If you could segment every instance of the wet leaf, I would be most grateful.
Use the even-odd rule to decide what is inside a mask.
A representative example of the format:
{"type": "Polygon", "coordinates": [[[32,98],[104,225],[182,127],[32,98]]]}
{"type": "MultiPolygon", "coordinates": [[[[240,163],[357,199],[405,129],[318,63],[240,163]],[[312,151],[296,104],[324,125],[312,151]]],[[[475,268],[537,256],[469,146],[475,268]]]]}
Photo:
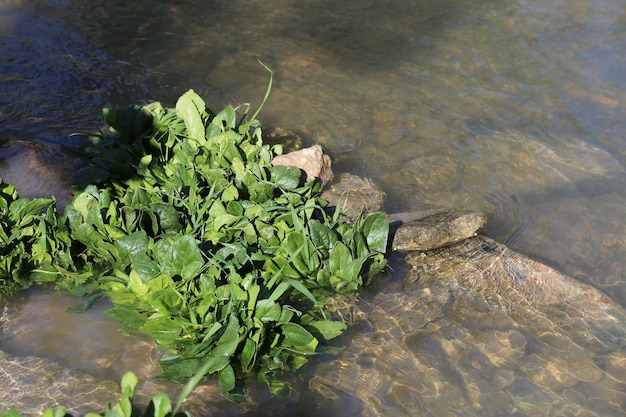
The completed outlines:
{"type": "Polygon", "coordinates": [[[323,341],[327,341],[337,337],[345,331],[347,327],[344,323],[335,321],[325,320],[319,320],[310,322],[306,325],[307,329],[319,339],[323,341]]]}
{"type": "Polygon", "coordinates": [[[367,238],[367,242],[369,250],[384,253],[387,248],[387,242],[389,234],[389,221],[383,213],[373,213],[367,217],[363,223],[363,232],[367,238]]]}
{"type": "Polygon", "coordinates": [[[315,351],[319,342],[312,334],[300,325],[293,323],[286,323],[281,325],[281,330],[284,337],[282,345],[303,353],[315,353],[315,351]]]}
{"type": "Polygon", "coordinates": [[[151,401],[151,405],[153,410],[153,417],[165,417],[169,416],[172,410],[171,402],[168,397],[164,394],[157,394],[152,397],[151,401]]]}
{"type": "Polygon", "coordinates": [[[176,104],[176,109],[181,118],[185,123],[189,137],[201,144],[205,143],[205,127],[202,119],[205,114],[206,116],[206,106],[204,102],[192,89],[179,98],[176,104]]]}
{"type": "Polygon", "coordinates": [[[114,129],[127,140],[132,140],[137,138],[151,129],[153,120],[150,112],[146,109],[136,105],[127,107],[126,109],[113,109],[107,108],[103,109],[103,114],[105,122],[114,129]]]}
{"type": "Polygon", "coordinates": [[[281,315],[281,308],[279,304],[274,301],[267,299],[262,300],[258,300],[255,311],[255,317],[263,322],[275,322],[279,320],[281,315]]]}
{"type": "Polygon", "coordinates": [[[299,168],[290,166],[291,167],[283,166],[274,166],[270,168],[271,177],[270,180],[277,186],[282,188],[286,190],[293,190],[297,188],[300,184],[302,172],[299,168]]]}
{"type": "Polygon", "coordinates": [[[227,392],[231,391],[235,388],[236,380],[235,373],[232,366],[228,365],[219,371],[218,378],[218,382],[220,387],[223,392],[227,392]]]}

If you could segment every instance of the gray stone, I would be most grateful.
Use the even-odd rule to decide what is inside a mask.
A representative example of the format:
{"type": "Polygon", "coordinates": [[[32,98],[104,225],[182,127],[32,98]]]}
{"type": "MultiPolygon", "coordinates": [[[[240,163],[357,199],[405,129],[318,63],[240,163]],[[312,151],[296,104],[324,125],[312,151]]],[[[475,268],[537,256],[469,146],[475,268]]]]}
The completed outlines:
{"type": "Polygon", "coordinates": [[[402,224],[398,229],[395,234],[392,247],[394,251],[404,252],[419,251],[423,251],[441,247],[455,243],[475,235],[484,225],[487,219],[485,214],[481,212],[473,210],[462,210],[454,209],[436,213],[421,219],[402,224]]]}

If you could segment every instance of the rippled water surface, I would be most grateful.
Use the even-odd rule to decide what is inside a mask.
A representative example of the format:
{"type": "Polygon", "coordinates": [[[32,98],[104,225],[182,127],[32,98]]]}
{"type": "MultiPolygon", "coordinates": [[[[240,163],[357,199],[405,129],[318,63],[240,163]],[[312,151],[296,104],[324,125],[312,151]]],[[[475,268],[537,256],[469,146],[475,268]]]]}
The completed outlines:
{"type": "MultiPolygon", "coordinates": [[[[275,70],[275,85],[261,116],[266,125],[284,127],[300,135],[306,144],[321,143],[334,159],[334,170],[368,177],[386,192],[386,210],[392,212],[437,207],[471,207],[489,213],[486,235],[606,293],[617,305],[626,306],[626,223],[626,141],[626,5],[618,0],[393,1],[389,0],[231,1],[144,1],[0,0],[0,135],[7,138],[59,143],[67,140],[70,133],[99,127],[101,107],[158,100],[169,106],[188,88],[196,89],[214,109],[229,103],[261,103],[268,77],[257,58],[275,70]]],[[[236,414],[265,415],[262,411],[285,415],[310,415],[321,412],[337,416],[374,413],[393,415],[503,415],[560,415],[577,415],[623,415],[626,411],[623,395],[626,361],[622,345],[598,352],[572,343],[566,315],[547,327],[532,321],[520,322],[510,310],[495,307],[455,286],[453,302],[445,301],[451,284],[416,281],[405,283],[409,273],[402,259],[393,259],[394,274],[359,305],[372,321],[351,331],[353,342],[342,357],[312,365],[299,383],[299,392],[279,406],[259,393],[258,404],[228,411],[236,414]],[[423,302],[408,313],[395,310],[396,292],[412,294],[423,302]],[[325,367],[328,363],[351,369],[342,374],[356,383],[333,382],[325,367]],[[405,322],[430,323],[429,314],[441,318],[418,336],[405,322]],[[553,343],[544,344],[541,328],[555,332],[553,343]],[[396,317],[397,333],[385,335],[393,330],[386,317],[396,317]],[[310,392],[308,380],[317,373],[317,386],[310,392]]],[[[16,353],[47,355],[92,370],[89,353],[56,350],[42,345],[35,330],[21,342],[6,334],[2,342],[16,353]]],[[[61,324],[63,316],[31,296],[15,311],[45,310],[61,324]]],[[[101,331],[111,350],[126,342],[112,326],[101,331]]],[[[8,313],[14,324],[28,316],[8,313]]]]}

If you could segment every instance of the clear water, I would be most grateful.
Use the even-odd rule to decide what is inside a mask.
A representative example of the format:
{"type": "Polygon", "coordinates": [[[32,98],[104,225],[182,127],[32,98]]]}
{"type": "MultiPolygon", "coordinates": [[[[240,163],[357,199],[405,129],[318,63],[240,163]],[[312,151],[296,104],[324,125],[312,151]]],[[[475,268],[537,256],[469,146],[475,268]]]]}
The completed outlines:
{"type": "MultiPolygon", "coordinates": [[[[71,132],[93,129],[101,124],[100,108],[158,99],[168,106],[188,88],[194,88],[214,108],[243,102],[260,103],[269,76],[256,61],[260,59],[276,72],[272,96],[261,114],[266,125],[283,127],[298,133],[306,144],[321,143],[334,158],[334,169],[372,178],[387,193],[386,210],[392,212],[437,207],[473,207],[490,214],[485,234],[603,291],[619,304],[626,306],[625,257],[626,173],[625,113],[626,93],[626,6],[618,0],[393,1],[389,0],[235,1],[36,1],[0,0],[0,133],[10,138],[63,143],[71,132]]],[[[307,391],[303,380],[301,392],[278,413],[307,416],[307,404],[316,403],[334,415],[349,415],[368,408],[348,395],[330,401],[307,391]]],[[[625,405],[618,400],[590,400],[604,384],[596,381],[585,390],[563,395],[563,403],[573,410],[618,415],[625,405]]],[[[445,341],[454,344],[460,331],[494,335],[480,326],[480,315],[459,325],[453,314],[446,319],[461,326],[447,334],[439,333],[412,354],[428,357],[445,341]]],[[[466,399],[467,415],[473,415],[469,371],[472,359],[459,359],[445,368],[460,375],[447,391],[466,399]]],[[[541,385],[513,374],[521,390],[529,395],[524,415],[546,415],[537,398],[555,386],[542,387],[539,394],[527,387],[541,385]]],[[[384,395],[379,400],[392,411],[409,398],[384,395]]],[[[398,262],[392,282],[402,281],[407,272],[398,262]]],[[[496,392],[498,385],[485,383],[480,392],[496,392]]],[[[614,356],[599,357],[598,361],[609,364],[614,356]]],[[[368,329],[362,329],[358,340],[368,338],[368,329]]],[[[449,415],[464,415],[450,408],[449,415]]]]}

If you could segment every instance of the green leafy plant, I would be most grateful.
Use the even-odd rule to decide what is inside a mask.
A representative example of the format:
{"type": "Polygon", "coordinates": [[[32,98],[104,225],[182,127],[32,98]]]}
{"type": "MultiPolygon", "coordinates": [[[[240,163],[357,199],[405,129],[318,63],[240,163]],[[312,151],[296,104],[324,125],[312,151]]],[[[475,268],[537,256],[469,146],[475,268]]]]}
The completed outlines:
{"type": "Polygon", "coordinates": [[[0,178],[0,293],[12,293],[18,290],[27,288],[35,282],[39,283],[57,280],[57,271],[53,264],[52,252],[56,252],[57,242],[50,236],[49,230],[61,240],[64,236],[59,226],[53,199],[33,199],[19,198],[19,192],[13,185],[5,183],[0,178]]]}
{"type": "Polygon", "coordinates": [[[297,167],[272,166],[271,161],[283,149],[263,144],[257,112],[248,120],[249,106],[244,106],[242,117],[233,106],[214,114],[192,89],[179,98],[175,108],[165,108],[159,103],[116,110],[104,109],[104,118],[112,130],[88,136],[93,146],[76,153],[85,159],[88,166],[76,176],[80,190],[62,216],[57,216],[51,200],[19,200],[10,186],[4,187],[3,224],[7,254],[2,272],[19,287],[27,287],[29,271],[36,283],[54,281],[59,289],[94,298],[106,295],[115,306],[107,312],[129,330],[150,334],[164,351],[161,378],[176,382],[215,374],[221,388],[234,401],[246,397],[246,380],[253,375],[266,383],[273,394],[287,394],[289,386],[282,376],[303,366],[310,356],[336,350],[327,343],[342,333],[346,326],[331,316],[324,306],[334,295],[354,293],[384,268],[389,223],[383,214],[362,215],[350,224],[336,211],[332,216],[326,211],[327,202],[319,197],[319,182],[304,180],[303,172],[297,167]]]}

